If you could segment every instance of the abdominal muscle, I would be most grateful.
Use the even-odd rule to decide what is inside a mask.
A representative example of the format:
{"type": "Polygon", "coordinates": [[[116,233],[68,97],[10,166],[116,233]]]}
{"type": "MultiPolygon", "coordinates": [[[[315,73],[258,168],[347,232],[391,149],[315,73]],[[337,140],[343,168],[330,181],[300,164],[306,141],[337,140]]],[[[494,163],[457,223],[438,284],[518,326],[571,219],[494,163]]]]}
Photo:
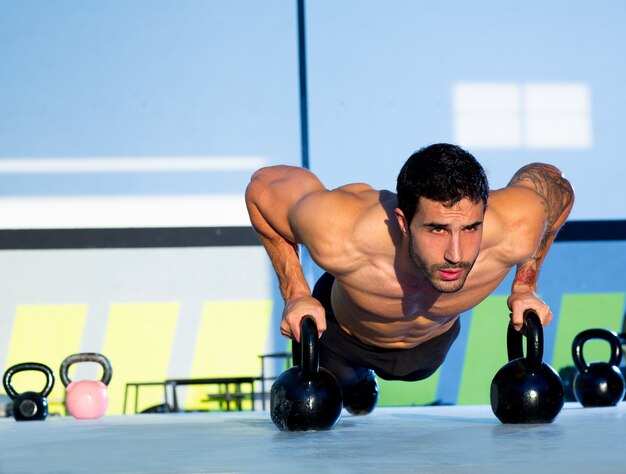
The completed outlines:
{"type": "MultiPolygon", "coordinates": [[[[344,331],[354,337],[367,344],[383,348],[412,348],[449,330],[458,317],[458,313],[444,317],[432,317],[417,313],[405,316],[399,308],[402,304],[397,304],[398,310],[384,315],[370,312],[358,306],[340,290],[339,284],[334,282],[331,300],[335,317],[344,331]]],[[[376,300],[376,296],[367,299],[376,300]]]]}

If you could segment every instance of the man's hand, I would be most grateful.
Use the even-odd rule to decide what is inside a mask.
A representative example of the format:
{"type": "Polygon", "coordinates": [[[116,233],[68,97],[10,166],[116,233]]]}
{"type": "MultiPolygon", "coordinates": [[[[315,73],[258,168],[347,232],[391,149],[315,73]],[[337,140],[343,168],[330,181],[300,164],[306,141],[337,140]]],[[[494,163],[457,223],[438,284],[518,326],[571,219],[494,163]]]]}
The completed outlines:
{"type": "Polygon", "coordinates": [[[303,296],[298,298],[290,300],[286,302],[280,327],[281,334],[286,337],[294,340],[300,343],[300,329],[301,321],[304,316],[309,315],[313,317],[316,323],[318,332],[318,338],[326,329],[325,309],[319,301],[311,296],[303,296]]]}
{"type": "Polygon", "coordinates": [[[511,312],[510,315],[511,323],[516,330],[520,331],[522,328],[524,320],[523,316],[525,311],[528,309],[533,309],[537,314],[541,321],[543,327],[547,326],[552,319],[553,315],[548,305],[538,298],[534,292],[529,290],[525,291],[519,291],[519,290],[512,293],[507,300],[507,304],[511,312]]]}

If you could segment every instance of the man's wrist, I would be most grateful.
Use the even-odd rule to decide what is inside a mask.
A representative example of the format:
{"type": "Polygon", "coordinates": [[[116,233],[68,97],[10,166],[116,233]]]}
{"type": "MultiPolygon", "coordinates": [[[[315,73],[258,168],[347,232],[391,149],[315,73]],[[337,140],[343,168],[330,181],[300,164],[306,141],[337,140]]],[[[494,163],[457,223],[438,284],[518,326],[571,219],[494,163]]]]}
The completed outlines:
{"type": "Polygon", "coordinates": [[[530,293],[535,293],[536,289],[536,285],[520,284],[514,284],[511,289],[511,294],[530,293]]]}
{"type": "Polygon", "coordinates": [[[285,303],[303,298],[310,297],[311,297],[311,292],[307,285],[307,287],[305,288],[301,288],[303,289],[289,291],[287,295],[284,296],[284,299],[285,303]]]}

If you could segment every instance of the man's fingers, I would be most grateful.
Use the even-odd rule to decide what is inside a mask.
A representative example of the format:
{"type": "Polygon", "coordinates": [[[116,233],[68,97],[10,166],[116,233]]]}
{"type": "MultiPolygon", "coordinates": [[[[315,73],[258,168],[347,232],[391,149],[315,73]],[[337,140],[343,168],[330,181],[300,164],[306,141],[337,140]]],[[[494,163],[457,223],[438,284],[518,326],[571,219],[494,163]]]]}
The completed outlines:
{"type": "Polygon", "coordinates": [[[324,319],[320,320],[320,318],[311,314],[307,314],[298,320],[296,324],[294,324],[293,332],[296,337],[297,342],[300,342],[301,332],[301,327],[304,317],[309,317],[313,319],[315,323],[317,329],[318,339],[320,338],[322,334],[326,329],[326,323],[324,319]]]}
{"type": "Polygon", "coordinates": [[[518,315],[515,315],[512,311],[509,316],[511,321],[511,325],[513,326],[516,331],[520,331],[522,329],[523,325],[523,317],[518,315]]]}
{"type": "Polygon", "coordinates": [[[296,335],[292,334],[291,328],[290,327],[287,321],[283,320],[281,323],[280,328],[281,335],[289,339],[295,339],[298,343],[299,341],[299,333],[296,340],[296,335]]]}
{"type": "Polygon", "coordinates": [[[539,318],[543,327],[547,326],[553,319],[553,315],[549,308],[543,308],[539,309],[530,307],[532,308],[525,308],[524,311],[512,311],[510,314],[511,323],[516,330],[519,331],[523,328],[524,322],[524,315],[526,311],[531,310],[535,312],[539,318]]]}
{"type": "Polygon", "coordinates": [[[310,297],[306,297],[293,300],[287,303],[283,312],[283,317],[280,327],[281,334],[285,337],[293,339],[297,342],[301,342],[301,325],[304,317],[311,317],[315,322],[319,339],[326,328],[325,309],[317,299],[310,297]]]}
{"type": "Polygon", "coordinates": [[[316,318],[315,320],[316,322],[318,333],[318,338],[320,338],[323,333],[326,329],[326,322],[324,321],[320,321],[316,318]]]}

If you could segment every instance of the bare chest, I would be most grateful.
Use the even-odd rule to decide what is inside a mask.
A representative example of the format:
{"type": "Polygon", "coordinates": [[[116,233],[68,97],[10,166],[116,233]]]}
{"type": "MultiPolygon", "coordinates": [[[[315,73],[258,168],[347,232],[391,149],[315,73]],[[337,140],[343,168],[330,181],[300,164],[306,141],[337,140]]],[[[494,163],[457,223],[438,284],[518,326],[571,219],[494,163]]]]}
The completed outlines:
{"type": "Polygon", "coordinates": [[[356,275],[345,279],[339,278],[333,289],[332,296],[333,308],[338,321],[348,332],[365,341],[384,347],[411,347],[440,334],[449,329],[460,314],[474,307],[490,295],[506,276],[510,268],[479,260],[475,265],[462,289],[454,293],[444,294],[434,291],[426,281],[420,279],[398,278],[392,270],[379,269],[366,275],[356,275]]]}
{"type": "Polygon", "coordinates": [[[512,266],[504,266],[485,259],[479,259],[470,273],[462,289],[453,293],[441,293],[436,291],[424,280],[415,275],[398,276],[391,268],[369,268],[361,275],[356,275],[348,279],[338,278],[343,294],[357,306],[370,310],[385,317],[394,318],[410,317],[418,313],[435,316],[453,316],[472,308],[489,296],[507,275],[512,266]]]}

